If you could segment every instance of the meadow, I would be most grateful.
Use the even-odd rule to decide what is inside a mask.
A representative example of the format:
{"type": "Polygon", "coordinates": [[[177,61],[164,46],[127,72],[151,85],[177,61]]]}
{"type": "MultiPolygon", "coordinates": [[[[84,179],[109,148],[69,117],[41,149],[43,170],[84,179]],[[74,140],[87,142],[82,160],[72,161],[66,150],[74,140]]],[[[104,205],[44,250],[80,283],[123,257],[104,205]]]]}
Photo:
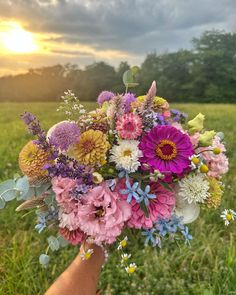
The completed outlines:
{"type": "MultiPolygon", "coordinates": [[[[183,244],[178,245],[172,244],[161,250],[144,247],[143,240],[140,236],[131,236],[128,248],[133,254],[133,259],[138,266],[138,271],[130,278],[118,264],[118,257],[115,252],[111,255],[101,275],[100,288],[103,294],[108,295],[112,294],[123,295],[127,294],[134,295],[223,295],[236,294],[236,222],[226,228],[219,216],[222,208],[231,208],[236,209],[236,105],[181,104],[173,106],[187,112],[191,118],[200,111],[207,116],[205,126],[209,129],[213,129],[224,132],[230,161],[230,171],[225,179],[226,185],[222,207],[216,211],[202,211],[201,216],[195,223],[190,225],[190,230],[194,238],[190,247],[183,244]]],[[[52,254],[52,258],[48,269],[42,269],[38,262],[38,256],[45,251],[47,232],[39,234],[34,230],[35,220],[35,213],[24,214],[14,212],[17,205],[15,201],[7,205],[5,209],[0,211],[0,295],[29,295],[43,294],[46,289],[71,261],[78,251],[77,247],[69,247],[52,254]]],[[[33,103],[29,104],[4,103],[0,105],[0,180],[7,179],[19,171],[17,163],[18,153],[26,142],[31,138],[27,133],[24,126],[19,117],[24,110],[30,111],[37,115],[45,128],[62,119],[62,115],[54,111],[58,106],[54,103],[33,103]]],[[[94,104],[86,104],[87,109],[92,109],[94,104]]]]}

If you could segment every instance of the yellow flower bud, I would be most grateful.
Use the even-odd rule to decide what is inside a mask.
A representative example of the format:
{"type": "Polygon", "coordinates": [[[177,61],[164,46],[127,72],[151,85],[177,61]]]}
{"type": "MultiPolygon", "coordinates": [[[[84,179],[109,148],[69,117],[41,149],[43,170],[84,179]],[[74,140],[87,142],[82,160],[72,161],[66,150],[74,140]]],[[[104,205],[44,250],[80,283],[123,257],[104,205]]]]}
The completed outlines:
{"type": "Polygon", "coordinates": [[[212,143],[214,137],[216,133],[214,130],[210,130],[212,131],[207,131],[200,135],[199,140],[199,145],[202,146],[207,147],[205,146],[210,146],[212,143]]]}
{"type": "Polygon", "coordinates": [[[201,164],[200,171],[202,173],[207,173],[209,170],[208,166],[204,164],[202,166],[201,164]]]}
{"type": "Polygon", "coordinates": [[[219,147],[215,147],[213,150],[213,152],[216,156],[217,155],[221,153],[221,149],[219,147]]]}
{"type": "Polygon", "coordinates": [[[205,117],[203,114],[199,113],[195,118],[191,120],[187,123],[189,128],[189,132],[192,134],[196,132],[200,132],[203,128],[203,124],[205,117]]]}

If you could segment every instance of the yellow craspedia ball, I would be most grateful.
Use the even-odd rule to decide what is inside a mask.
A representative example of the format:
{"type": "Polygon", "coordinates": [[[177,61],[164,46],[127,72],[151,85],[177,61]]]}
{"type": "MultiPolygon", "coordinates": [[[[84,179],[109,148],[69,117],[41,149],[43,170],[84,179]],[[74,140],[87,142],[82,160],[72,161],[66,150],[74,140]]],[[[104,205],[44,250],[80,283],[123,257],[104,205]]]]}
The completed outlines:
{"type": "Polygon", "coordinates": [[[200,171],[202,173],[208,173],[209,169],[207,165],[203,164],[202,166],[201,164],[200,171]]]}
{"type": "Polygon", "coordinates": [[[215,155],[219,155],[221,153],[221,149],[219,147],[215,147],[213,150],[213,152],[215,155]]]}
{"type": "Polygon", "coordinates": [[[200,162],[199,158],[195,157],[193,157],[192,160],[193,164],[198,165],[200,162]]]}
{"type": "Polygon", "coordinates": [[[79,142],[74,145],[71,151],[71,155],[77,159],[79,163],[86,165],[94,166],[97,165],[104,165],[106,162],[106,154],[110,146],[109,142],[107,141],[107,137],[104,133],[99,130],[95,130],[89,129],[91,130],[86,131],[81,134],[79,142]]]}
{"type": "Polygon", "coordinates": [[[208,208],[215,208],[215,209],[219,207],[220,206],[223,193],[221,182],[216,179],[217,178],[210,177],[208,178],[209,188],[210,186],[209,190],[210,196],[207,198],[206,203],[205,203],[208,208]]]}
{"type": "Polygon", "coordinates": [[[31,141],[24,146],[19,155],[19,166],[23,174],[31,178],[43,177],[47,175],[48,173],[44,168],[43,170],[44,165],[50,161],[48,159],[50,154],[41,149],[35,144],[31,141]]]}

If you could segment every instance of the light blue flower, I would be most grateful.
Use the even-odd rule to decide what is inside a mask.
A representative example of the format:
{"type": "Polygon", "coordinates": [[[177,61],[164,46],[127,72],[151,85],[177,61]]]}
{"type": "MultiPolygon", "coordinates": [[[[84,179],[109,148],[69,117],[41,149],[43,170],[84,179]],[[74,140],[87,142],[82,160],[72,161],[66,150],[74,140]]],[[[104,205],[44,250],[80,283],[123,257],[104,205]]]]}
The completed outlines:
{"type": "Polygon", "coordinates": [[[142,235],[146,237],[145,241],[145,245],[147,245],[150,243],[148,242],[152,243],[152,245],[154,248],[157,244],[157,240],[154,236],[153,234],[157,231],[156,230],[155,228],[150,228],[152,229],[148,229],[144,231],[142,231],[142,235]]]}
{"type": "Polygon", "coordinates": [[[190,246],[190,241],[193,239],[192,235],[189,234],[189,230],[187,226],[186,225],[183,231],[181,231],[181,232],[185,238],[185,244],[189,244],[190,246]]]}
{"type": "Polygon", "coordinates": [[[154,194],[149,194],[151,189],[149,185],[146,186],[144,191],[140,188],[137,189],[137,191],[140,196],[139,201],[137,202],[141,203],[143,200],[145,204],[147,206],[149,206],[149,202],[150,204],[149,200],[151,199],[155,199],[156,197],[156,195],[154,194]]]}
{"type": "Polygon", "coordinates": [[[133,183],[133,185],[131,185],[128,178],[127,177],[125,184],[126,182],[126,189],[122,189],[121,188],[120,193],[124,195],[128,195],[127,198],[127,202],[130,203],[133,197],[138,203],[140,197],[139,196],[137,192],[136,192],[138,188],[139,184],[138,182],[133,183]]]}
{"type": "Polygon", "coordinates": [[[172,232],[173,229],[171,227],[169,223],[169,221],[170,220],[166,219],[159,218],[155,224],[155,228],[159,231],[160,236],[164,237],[165,236],[169,233],[172,232]]]}
{"type": "Polygon", "coordinates": [[[38,214],[38,223],[35,227],[35,228],[38,232],[39,233],[40,233],[45,229],[47,225],[46,224],[46,218],[45,214],[38,214]]]}

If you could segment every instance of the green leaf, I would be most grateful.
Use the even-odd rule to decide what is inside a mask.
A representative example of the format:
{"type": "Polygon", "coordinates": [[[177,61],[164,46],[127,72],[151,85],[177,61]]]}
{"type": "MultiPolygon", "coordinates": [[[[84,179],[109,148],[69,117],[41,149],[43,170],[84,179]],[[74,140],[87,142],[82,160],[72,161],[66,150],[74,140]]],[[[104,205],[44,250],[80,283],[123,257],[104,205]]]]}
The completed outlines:
{"type": "Polygon", "coordinates": [[[52,251],[56,251],[59,250],[60,246],[60,244],[57,238],[53,236],[50,236],[47,240],[50,248],[52,251]]]}
{"type": "Polygon", "coordinates": [[[134,81],[133,75],[131,70],[128,70],[124,72],[123,77],[123,82],[125,85],[126,86],[129,84],[133,83],[134,81]]]}
{"type": "Polygon", "coordinates": [[[165,182],[160,181],[160,184],[166,189],[172,192],[173,190],[169,184],[165,182]]]}
{"type": "Polygon", "coordinates": [[[3,209],[5,207],[5,203],[6,204],[4,199],[0,196],[0,209],[3,209]]]}
{"type": "Polygon", "coordinates": [[[140,204],[140,207],[144,213],[146,217],[149,217],[149,211],[144,201],[143,200],[140,204]]]}
{"type": "Polygon", "coordinates": [[[128,88],[132,88],[138,86],[140,84],[138,83],[129,83],[127,84],[128,88]]]}

